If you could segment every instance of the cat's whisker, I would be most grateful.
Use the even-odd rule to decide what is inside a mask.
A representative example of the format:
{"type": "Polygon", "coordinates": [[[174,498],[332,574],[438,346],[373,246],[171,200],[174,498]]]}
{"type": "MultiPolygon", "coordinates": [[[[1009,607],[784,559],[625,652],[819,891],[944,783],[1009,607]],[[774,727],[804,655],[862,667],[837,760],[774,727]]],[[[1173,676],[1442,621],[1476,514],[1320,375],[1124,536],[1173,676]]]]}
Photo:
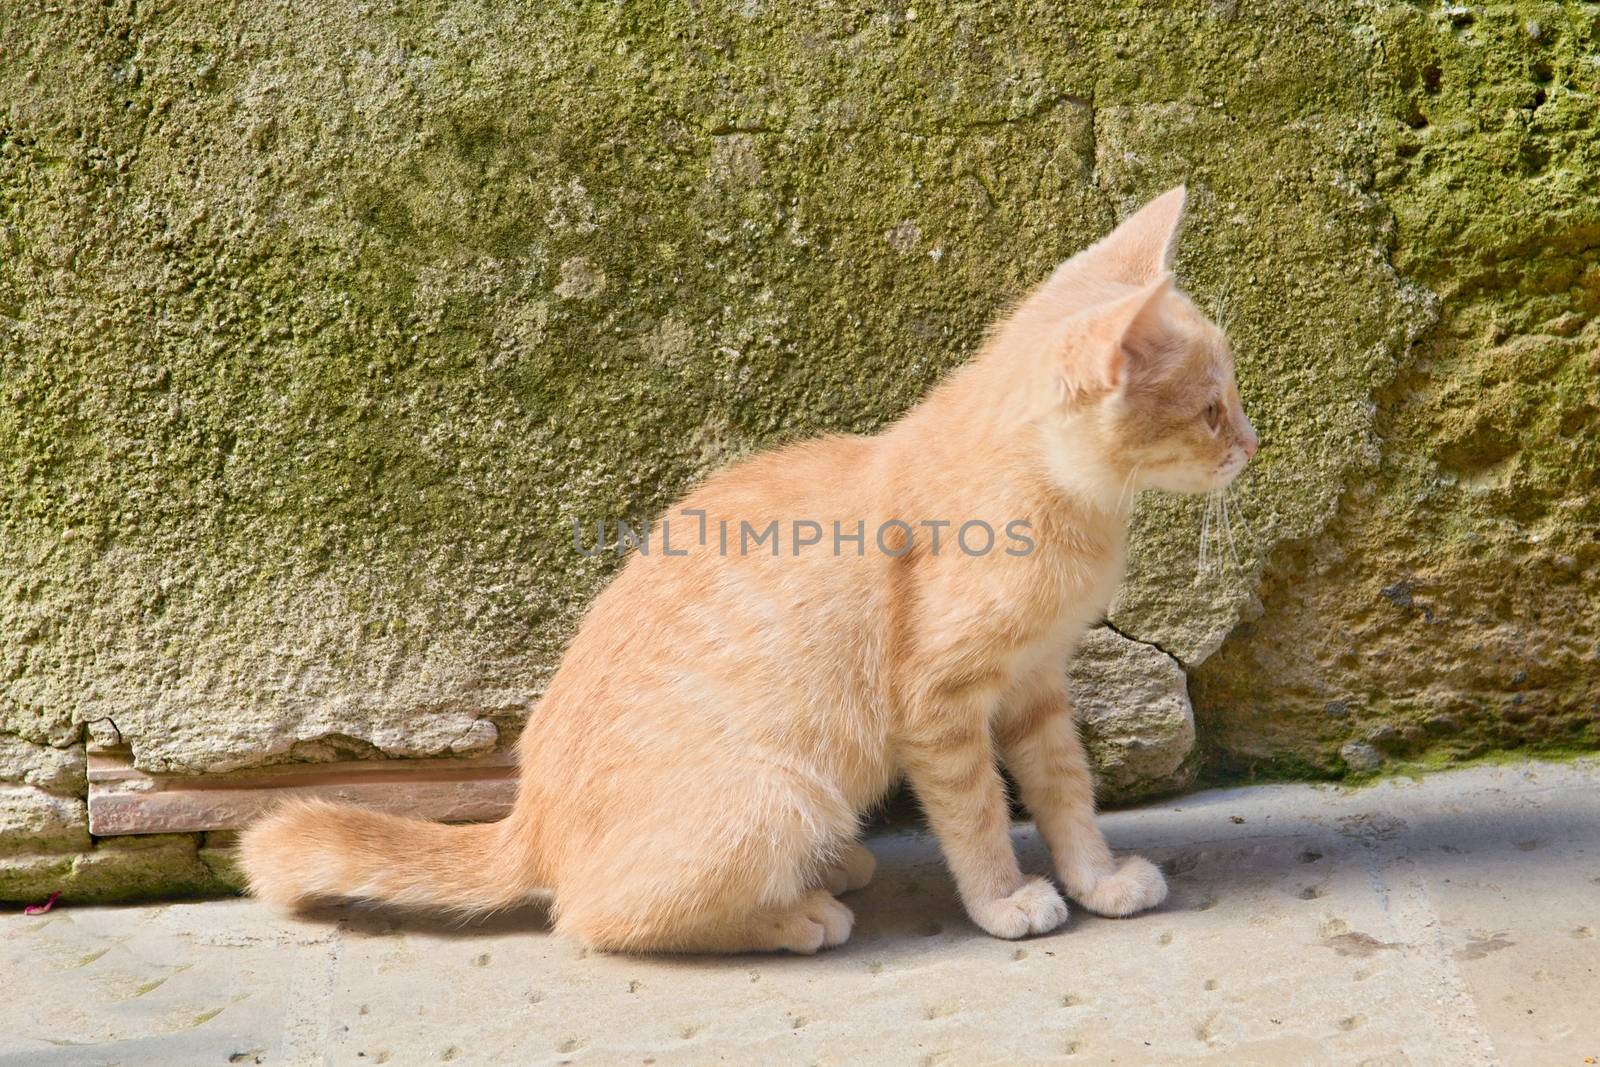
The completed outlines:
{"type": "Polygon", "coordinates": [[[1197,563],[1197,577],[1203,577],[1207,571],[1207,543],[1211,524],[1212,504],[1211,494],[1207,493],[1205,497],[1205,504],[1202,514],[1202,526],[1200,536],[1197,563]]]}
{"type": "Polygon", "coordinates": [[[1217,494],[1215,490],[1207,492],[1208,506],[1213,513],[1212,522],[1216,544],[1213,550],[1213,556],[1219,565],[1225,555],[1223,542],[1224,536],[1221,513],[1217,510],[1216,503],[1217,494]]]}
{"type": "Polygon", "coordinates": [[[1211,515],[1210,524],[1214,543],[1210,549],[1209,560],[1212,571],[1218,577],[1225,577],[1227,560],[1229,553],[1229,533],[1226,514],[1222,504],[1221,490],[1212,490],[1207,493],[1208,505],[1211,515]]]}
{"type": "Polygon", "coordinates": [[[1238,519],[1251,547],[1259,548],[1260,542],[1246,516],[1237,495],[1232,493],[1231,488],[1228,492],[1228,498],[1238,519]]]}
{"type": "Polygon", "coordinates": [[[1226,490],[1218,490],[1217,496],[1222,522],[1222,526],[1230,556],[1238,573],[1242,575],[1244,569],[1236,548],[1235,540],[1227,503],[1226,490]]]}
{"type": "Polygon", "coordinates": [[[1137,495],[1137,491],[1132,489],[1134,480],[1142,465],[1137,463],[1130,470],[1119,493],[1117,510],[1121,512],[1125,506],[1130,506],[1137,495]]]}
{"type": "Polygon", "coordinates": [[[1225,571],[1225,564],[1223,516],[1218,506],[1218,495],[1214,491],[1208,494],[1212,517],[1213,545],[1211,551],[1211,564],[1214,575],[1221,577],[1225,571]]]}
{"type": "Polygon", "coordinates": [[[1212,507],[1215,514],[1213,524],[1216,531],[1216,547],[1214,551],[1214,568],[1219,577],[1226,576],[1227,548],[1228,532],[1225,512],[1221,506],[1221,491],[1214,491],[1210,494],[1212,507]]]}

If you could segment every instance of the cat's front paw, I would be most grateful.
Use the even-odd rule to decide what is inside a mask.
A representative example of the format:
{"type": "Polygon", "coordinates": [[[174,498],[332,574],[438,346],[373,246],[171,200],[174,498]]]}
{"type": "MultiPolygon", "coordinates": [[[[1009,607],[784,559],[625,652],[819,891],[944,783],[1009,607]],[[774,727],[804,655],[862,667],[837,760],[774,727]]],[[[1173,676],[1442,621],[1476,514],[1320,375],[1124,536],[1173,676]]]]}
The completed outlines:
{"type": "Polygon", "coordinates": [[[1133,857],[1123,862],[1115,871],[1100,876],[1087,885],[1069,888],[1074,899],[1095,914],[1110,917],[1126,917],[1156,906],[1165,900],[1167,893],[1165,878],[1157,867],[1141,857],[1133,857]]]}
{"type": "Polygon", "coordinates": [[[1043,879],[1035,878],[1028,881],[1021,887],[1006,897],[969,904],[968,911],[974,922],[991,935],[1006,939],[1014,939],[1047,932],[1061,925],[1068,918],[1068,906],[1056,889],[1043,879]]]}

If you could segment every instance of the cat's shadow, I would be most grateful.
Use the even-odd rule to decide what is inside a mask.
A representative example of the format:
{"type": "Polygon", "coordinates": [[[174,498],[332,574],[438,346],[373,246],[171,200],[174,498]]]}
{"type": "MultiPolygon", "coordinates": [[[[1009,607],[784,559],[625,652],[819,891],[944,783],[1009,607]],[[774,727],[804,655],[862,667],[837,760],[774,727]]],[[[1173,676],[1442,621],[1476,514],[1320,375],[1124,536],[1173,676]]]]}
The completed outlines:
{"type": "Polygon", "coordinates": [[[432,937],[466,939],[521,934],[544,934],[552,930],[546,905],[534,903],[506,909],[487,915],[452,916],[434,911],[411,909],[386,904],[334,903],[321,904],[297,911],[296,918],[310,923],[336,925],[345,933],[363,937],[382,937],[400,934],[412,934],[432,937]]]}
{"type": "MultiPolygon", "coordinates": [[[[925,831],[905,831],[868,842],[880,862],[877,874],[871,884],[842,898],[856,912],[857,922],[852,941],[831,953],[849,952],[856,941],[909,942],[931,937],[954,938],[985,936],[966,919],[933,837],[925,831]]],[[[434,911],[353,902],[320,904],[297,912],[297,918],[310,923],[338,926],[345,934],[366,938],[412,935],[453,939],[468,939],[521,934],[546,935],[552,932],[549,911],[544,903],[534,903],[482,916],[456,917],[434,911]]],[[[1026,868],[1037,873],[1047,868],[1046,856],[1029,830],[1020,830],[1013,835],[1026,868]]],[[[718,956],[672,957],[687,962],[707,963],[748,957],[718,956]]]]}
{"type": "MultiPolygon", "coordinates": [[[[1353,881],[1367,886],[1375,869],[1400,860],[1418,874],[1449,879],[1483,866],[1509,861],[1521,868],[1544,864],[1555,872],[1571,872],[1573,853],[1600,845],[1590,821],[1557,798],[1526,809],[1496,812],[1493,819],[1474,818],[1468,810],[1437,809],[1394,816],[1381,811],[1302,819],[1277,829],[1256,813],[1249,822],[1232,814],[1239,802],[1221,793],[1178,798],[1155,820],[1139,820],[1135,812],[1112,813],[1105,821],[1120,854],[1137,851],[1160,865],[1168,876],[1170,896],[1152,915],[1164,915],[1166,923],[1211,922],[1265,906],[1312,907],[1327,892],[1353,881]]],[[[986,937],[965,915],[934,837],[926,831],[904,829],[867,840],[879,863],[873,883],[841,898],[857,915],[852,939],[826,956],[857,959],[902,951],[920,952],[986,937]]],[[[476,918],[460,919],[390,906],[328,905],[301,914],[303,919],[339,925],[347,934],[368,938],[407,934],[465,939],[522,934],[550,935],[547,908],[531,905],[476,918]]],[[[1019,825],[1012,834],[1024,871],[1038,875],[1049,871],[1049,856],[1031,826],[1019,825]]],[[[1110,923],[1134,933],[1144,929],[1141,922],[1097,918],[1076,905],[1062,935],[1087,924],[1110,923]]],[[[750,956],[655,957],[691,966],[729,966],[750,956]]],[[[772,961],[805,959],[777,954],[763,957],[772,961]]]]}

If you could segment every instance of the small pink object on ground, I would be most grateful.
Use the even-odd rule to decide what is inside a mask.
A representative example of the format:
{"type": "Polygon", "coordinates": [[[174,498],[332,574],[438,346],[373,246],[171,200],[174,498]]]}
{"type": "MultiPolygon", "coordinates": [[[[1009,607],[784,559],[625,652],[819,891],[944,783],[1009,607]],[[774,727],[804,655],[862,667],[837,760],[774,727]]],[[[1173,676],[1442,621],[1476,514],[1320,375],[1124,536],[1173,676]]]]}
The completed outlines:
{"type": "Polygon", "coordinates": [[[27,905],[24,910],[24,915],[40,915],[51,911],[54,906],[61,895],[61,891],[57,891],[50,894],[47,900],[41,904],[27,905]]]}

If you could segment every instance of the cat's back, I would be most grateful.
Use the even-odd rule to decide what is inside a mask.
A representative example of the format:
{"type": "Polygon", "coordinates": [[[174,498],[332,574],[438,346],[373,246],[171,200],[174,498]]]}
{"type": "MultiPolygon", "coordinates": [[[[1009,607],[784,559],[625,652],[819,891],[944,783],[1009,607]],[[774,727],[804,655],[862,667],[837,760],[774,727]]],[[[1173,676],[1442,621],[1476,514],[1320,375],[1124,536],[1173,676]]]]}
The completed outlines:
{"type": "Polygon", "coordinates": [[[876,496],[881,478],[878,461],[881,449],[880,439],[843,433],[807,439],[754,455],[714,474],[687,497],[680,507],[713,507],[728,512],[739,510],[762,515],[783,511],[799,516],[800,509],[836,515],[852,510],[866,511],[876,496]]]}
{"type": "Polygon", "coordinates": [[[822,652],[831,646],[861,648],[862,638],[847,631],[881,615],[871,610],[895,558],[881,552],[876,541],[886,513],[881,505],[886,479],[876,438],[837,434],[802,441],[748,458],[715,474],[658,518],[642,550],[632,551],[621,572],[595,600],[552,683],[551,696],[562,698],[572,682],[590,686],[635,685],[674,672],[747,676],[763,671],[763,663],[790,673],[806,651],[822,652]]]}

